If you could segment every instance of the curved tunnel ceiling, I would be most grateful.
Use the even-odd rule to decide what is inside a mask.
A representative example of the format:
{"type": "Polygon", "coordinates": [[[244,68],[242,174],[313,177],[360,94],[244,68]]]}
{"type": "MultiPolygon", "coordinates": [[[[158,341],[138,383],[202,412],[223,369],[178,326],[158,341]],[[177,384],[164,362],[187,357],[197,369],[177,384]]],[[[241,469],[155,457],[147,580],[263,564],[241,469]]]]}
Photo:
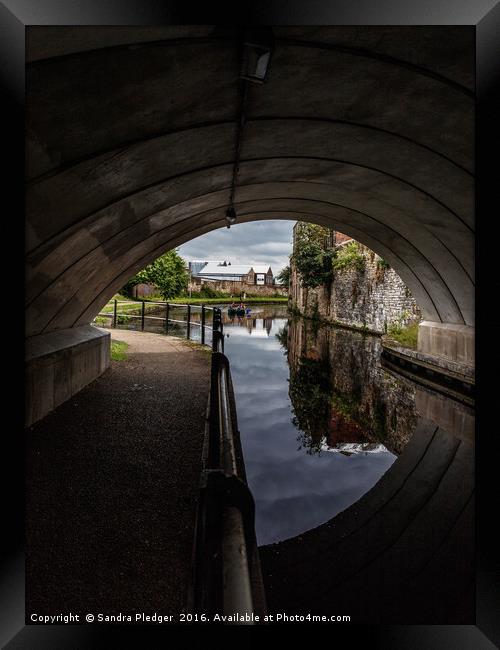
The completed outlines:
{"type": "MultiPolygon", "coordinates": [[[[166,250],[223,225],[229,203],[241,104],[237,32],[198,26],[145,29],[111,28],[76,33],[74,28],[30,28],[28,36],[27,103],[27,335],[88,323],[130,276],[166,250]]],[[[267,83],[260,85],[248,83],[238,179],[234,200],[239,222],[261,219],[303,219],[338,228],[384,256],[410,288],[428,320],[471,325],[474,321],[474,32],[473,28],[409,27],[275,27],[276,46],[267,83]]]]}

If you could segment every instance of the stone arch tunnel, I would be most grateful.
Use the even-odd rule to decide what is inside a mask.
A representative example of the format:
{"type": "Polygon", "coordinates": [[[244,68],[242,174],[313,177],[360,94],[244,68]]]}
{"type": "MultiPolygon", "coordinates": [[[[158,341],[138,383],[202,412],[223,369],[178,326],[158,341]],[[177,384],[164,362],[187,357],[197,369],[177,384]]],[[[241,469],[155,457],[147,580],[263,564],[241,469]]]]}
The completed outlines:
{"type": "Polygon", "coordinates": [[[470,365],[474,363],[474,151],[475,36],[474,27],[273,27],[273,48],[267,80],[262,85],[240,79],[244,35],[239,28],[169,26],[153,28],[30,27],[27,32],[26,335],[28,339],[28,423],[37,420],[101,373],[108,363],[108,337],[87,324],[127,279],[166,250],[225,224],[227,208],[234,206],[238,223],[260,219],[302,219],[328,225],[354,237],[384,257],[411,289],[425,316],[419,332],[420,351],[470,365]]]}

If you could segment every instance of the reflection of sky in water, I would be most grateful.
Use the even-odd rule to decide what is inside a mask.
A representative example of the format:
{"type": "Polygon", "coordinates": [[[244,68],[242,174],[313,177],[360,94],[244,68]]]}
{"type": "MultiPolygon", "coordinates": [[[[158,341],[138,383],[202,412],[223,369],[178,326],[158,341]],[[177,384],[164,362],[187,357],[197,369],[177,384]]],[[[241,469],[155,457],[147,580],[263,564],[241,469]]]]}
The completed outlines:
{"type": "Polygon", "coordinates": [[[348,456],[338,453],[307,454],[304,448],[299,450],[298,431],[292,423],[292,409],[288,393],[289,369],[284,351],[275,335],[286,323],[286,319],[275,319],[269,337],[259,320],[251,336],[244,326],[225,324],[225,352],[230,360],[237,405],[237,411],[248,481],[256,502],[256,527],[258,543],[262,545],[292,537],[325,522],[355,502],[374,485],[396,459],[390,451],[374,454],[356,454],[348,456]]]}

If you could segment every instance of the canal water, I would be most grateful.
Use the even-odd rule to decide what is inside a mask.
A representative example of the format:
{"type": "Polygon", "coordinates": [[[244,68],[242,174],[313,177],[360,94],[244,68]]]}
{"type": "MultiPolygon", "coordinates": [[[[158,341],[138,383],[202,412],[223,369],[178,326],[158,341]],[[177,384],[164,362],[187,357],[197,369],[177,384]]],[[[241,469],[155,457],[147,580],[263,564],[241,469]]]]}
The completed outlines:
{"type": "MultiPolygon", "coordinates": [[[[326,522],[356,502],[380,480],[402,452],[416,428],[423,406],[425,415],[451,433],[460,421],[463,429],[473,431],[473,411],[382,367],[380,362],[381,342],[379,337],[336,327],[316,324],[310,320],[290,317],[286,305],[252,305],[250,318],[228,318],[227,306],[223,306],[224,352],[229,357],[236,399],[238,420],[248,482],[256,503],[256,532],[259,545],[275,543],[301,534],[326,522]]],[[[169,334],[187,337],[187,307],[172,307],[169,313],[169,334]]],[[[165,332],[165,307],[150,310],[145,320],[145,331],[165,332]]],[[[201,308],[192,306],[190,316],[190,339],[201,339],[201,308]]],[[[141,329],[140,316],[124,316],[118,327],[129,329],[141,329]]],[[[212,310],[206,310],[206,343],[211,344],[212,310]]]]}
{"type": "Polygon", "coordinates": [[[231,319],[224,313],[225,354],[229,356],[237,406],[238,420],[248,481],[256,502],[256,532],[259,546],[287,539],[324,523],[355,502],[372,487],[390,467],[401,452],[416,426],[415,392],[411,382],[400,381],[379,365],[380,338],[328,326],[319,327],[303,319],[289,320],[285,305],[272,306],[252,306],[252,318],[231,319]]]}

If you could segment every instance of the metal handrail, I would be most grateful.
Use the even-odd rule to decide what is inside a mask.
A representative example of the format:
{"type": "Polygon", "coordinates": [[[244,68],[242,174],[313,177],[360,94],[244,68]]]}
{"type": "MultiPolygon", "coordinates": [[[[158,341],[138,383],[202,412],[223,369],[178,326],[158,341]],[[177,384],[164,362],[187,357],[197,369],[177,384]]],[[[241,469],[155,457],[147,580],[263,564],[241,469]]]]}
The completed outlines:
{"type": "Polygon", "coordinates": [[[169,323],[176,323],[186,325],[186,338],[190,340],[191,327],[195,326],[200,328],[201,336],[201,344],[205,344],[205,331],[214,329],[205,323],[205,315],[207,311],[211,311],[215,314],[218,308],[206,306],[205,304],[198,305],[178,303],[173,303],[157,301],[134,300],[122,301],[115,299],[112,312],[102,311],[96,315],[111,318],[113,328],[117,327],[118,316],[126,316],[131,319],[141,319],[141,331],[145,330],[145,320],[157,320],[165,322],[165,334],[168,334],[169,323]],[[125,313],[118,313],[118,305],[122,304],[141,305],[141,314],[125,313]],[[165,316],[155,316],[146,314],[146,304],[164,306],[166,310],[165,316]],[[187,320],[182,320],[173,319],[169,317],[170,308],[187,308],[187,320]],[[192,309],[201,309],[201,322],[192,321],[190,315],[192,309]]]}
{"type": "MultiPolygon", "coordinates": [[[[252,577],[260,568],[257,557],[254,522],[255,508],[253,498],[246,482],[239,440],[229,361],[223,353],[224,338],[221,310],[214,311],[211,384],[204,450],[193,559],[194,578],[190,605],[193,610],[200,613],[222,611],[227,615],[238,612],[252,614],[255,610],[252,583],[252,577]]],[[[250,621],[240,621],[245,624],[254,624],[252,616],[250,621]]],[[[261,593],[262,604],[265,599],[261,593]]]]}

